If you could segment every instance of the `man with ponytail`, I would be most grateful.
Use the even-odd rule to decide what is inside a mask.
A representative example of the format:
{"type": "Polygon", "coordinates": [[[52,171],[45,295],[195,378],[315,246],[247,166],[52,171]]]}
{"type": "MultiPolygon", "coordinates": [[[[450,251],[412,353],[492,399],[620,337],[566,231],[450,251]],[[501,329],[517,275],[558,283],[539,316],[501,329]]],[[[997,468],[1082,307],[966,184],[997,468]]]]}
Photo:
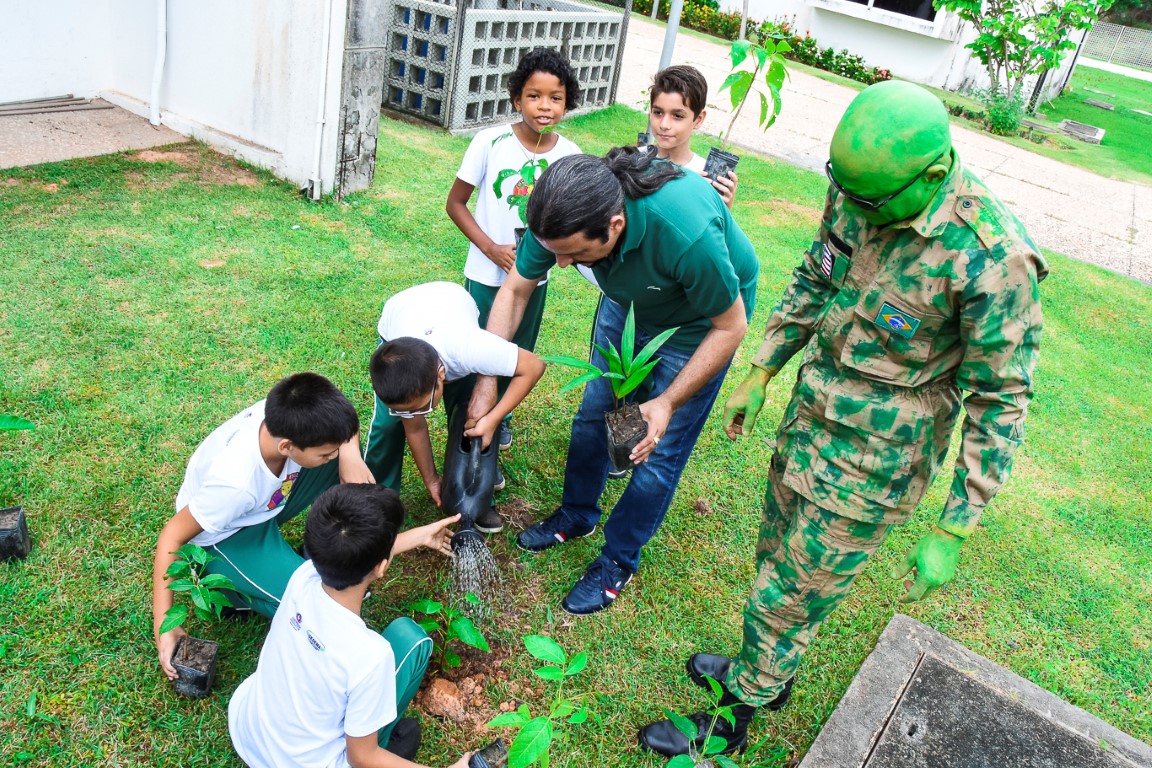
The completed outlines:
{"type": "MultiPolygon", "coordinates": [[[[636,148],[616,148],[603,158],[576,154],[557,161],[541,176],[528,203],[528,232],[518,248],[516,263],[497,295],[488,319],[488,330],[509,339],[516,332],[535,284],[553,267],[586,266],[593,273],[604,295],[596,311],[594,339],[601,346],[621,348],[622,330],[629,306],[635,307],[635,352],[666,329],[679,328],[661,348],[640,411],[649,429],[632,453],[633,468],[627,487],[605,522],[603,548],[562,602],[565,611],[582,616],[607,608],[637,571],[641,549],[659,528],[734,354],[744,335],[754,306],[758,261],[751,243],[706,180],[636,148]]],[[[599,502],[609,472],[604,413],[616,406],[608,379],[590,381],[572,426],[561,505],[551,515],[517,536],[520,547],[535,552],[593,533],[602,514],[599,502]]],[[[497,394],[494,379],[478,380],[471,403],[474,413],[488,412],[497,394]]],[[[606,370],[604,359],[593,350],[591,361],[606,370]]]]}

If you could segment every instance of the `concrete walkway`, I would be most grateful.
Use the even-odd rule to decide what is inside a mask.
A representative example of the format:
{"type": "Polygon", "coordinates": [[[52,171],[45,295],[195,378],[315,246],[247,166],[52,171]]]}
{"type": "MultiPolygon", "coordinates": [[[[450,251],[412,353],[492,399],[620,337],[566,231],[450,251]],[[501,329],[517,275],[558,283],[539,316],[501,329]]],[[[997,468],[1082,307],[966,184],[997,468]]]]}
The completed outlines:
{"type": "MultiPolygon", "coordinates": [[[[119,107],[109,109],[63,112],[51,114],[11,116],[0,116],[0,169],[35,165],[77,158],[103,155],[126,150],[136,150],[188,141],[186,137],[164,126],[154,127],[145,119],[119,107]]],[[[101,100],[95,100],[99,104],[106,104],[101,100]]]]}
{"type": "MultiPolygon", "coordinates": [[[[953,126],[953,140],[959,156],[1008,204],[1042,247],[1152,284],[1152,187],[1100,177],[1087,171],[1017,148],[983,133],[953,126]]],[[[732,132],[734,144],[822,173],[834,127],[857,91],[796,71],[784,87],[782,112],[773,127],[762,133],[756,123],[759,111],[758,99],[744,110],[732,132]]],[[[658,66],[665,28],[633,15],[630,22],[617,98],[618,102],[645,110],[647,89],[658,66]]],[[[727,129],[731,118],[726,93],[717,94],[730,69],[728,46],[680,33],[671,62],[696,66],[708,80],[710,97],[704,131],[715,135],[727,129]]]]}

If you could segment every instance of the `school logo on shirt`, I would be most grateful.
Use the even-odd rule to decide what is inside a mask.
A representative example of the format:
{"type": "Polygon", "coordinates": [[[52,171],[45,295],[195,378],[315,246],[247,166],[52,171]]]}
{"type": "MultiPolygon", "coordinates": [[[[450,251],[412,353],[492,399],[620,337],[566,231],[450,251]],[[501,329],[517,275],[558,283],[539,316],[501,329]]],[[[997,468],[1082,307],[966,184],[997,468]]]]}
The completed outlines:
{"type": "Polygon", "coordinates": [[[291,491],[294,482],[297,478],[299,473],[295,472],[288,475],[282,484],[280,488],[273,493],[268,503],[267,510],[273,510],[282,505],[291,491]]]}
{"type": "Polygon", "coordinates": [[[301,629],[302,619],[302,615],[298,612],[289,619],[289,623],[292,629],[298,631],[301,629]]]}
{"type": "Polygon", "coordinates": [[[878,313],[874,321],[894,334],[907,339],[912,338],[921,321],[909,313],[898,309],[885,302],[878,313]]]}
{"type": "Polygon", "coordinates": [[[316,650],[320,652],[325,651],[325,646],[310,630],[306,630],[307,639],[311,646],[316,650]]]}

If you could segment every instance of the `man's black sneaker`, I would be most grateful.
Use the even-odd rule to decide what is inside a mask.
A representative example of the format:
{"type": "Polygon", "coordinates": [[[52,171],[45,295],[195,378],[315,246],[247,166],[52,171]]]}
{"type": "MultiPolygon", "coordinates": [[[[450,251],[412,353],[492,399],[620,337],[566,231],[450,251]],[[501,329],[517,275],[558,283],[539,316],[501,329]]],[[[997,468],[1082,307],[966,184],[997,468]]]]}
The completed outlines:
{"type": "Polygon", "coordinates": [[[255,611],[247,607],[225,606],[221,608],[220,618],[240,621],[246,621],[255,615],[255,611]]]}
{"type": "Polygon", "coordinates": [[[622,470],[613,469],[609,470],[608,474],[608,478],[613,479],[620,479],[628,477],[629,473],[631,472],[631,468],[627,468],[622,470]]]}
{"type": "Polygon", "coordinates": [[[415,718],[407,717],[399,720],[390,735],[385,749],[389,752],[402,758],[411,761],[415,759],[421,742],[421,731],[419,721],[415,718]]]}
{"type": "Polygon", "coordinates": [[[494,492],[503,490],[506,486],[506,482],[499,462],[497,462],[495,473],[495,480],[493,486],[493,490],[494,492]]]}
{"type": "Polygon", "coordinates": [[[496,508],[494,503],[487,510],[479,515],[474,524],[476,529],[484,533],[489,534],[499,533],[503,527],[503,521],[496,508]]]}
{"type": "MultiPolygon", "coordinates": [[[[705,675],[713,678],[723,686],[732,660],[728,657],[714,654],[697,653],[688,659],[686,666],[688,674],[694,683],[708,690],[711,688],[705,679],[705,675]]],[[[782,708],[788,703],[795,678],[789,678],[780,694],[764,707],[775,712],[782,708]]]]}
{"type": "Polygon", "coordinates": [[[569,613],[576,615],[589,615],[609,607],[626,584],[631,580],[633,573],[606,556],[602,555],[591,563],[585,573],[563,600],[562,607],[569,613]]]}
{"type": "Polygon", "coordinates": [[[522,531],[517,537],[517,544],[523,549],[535,552],[539,552],[574,538],[581,538],[591,535],[595,530],[595,524],[586,527],[575,524],[568,520],[562,509],[557,509],[554,513],[544,520],[522,531]]]}

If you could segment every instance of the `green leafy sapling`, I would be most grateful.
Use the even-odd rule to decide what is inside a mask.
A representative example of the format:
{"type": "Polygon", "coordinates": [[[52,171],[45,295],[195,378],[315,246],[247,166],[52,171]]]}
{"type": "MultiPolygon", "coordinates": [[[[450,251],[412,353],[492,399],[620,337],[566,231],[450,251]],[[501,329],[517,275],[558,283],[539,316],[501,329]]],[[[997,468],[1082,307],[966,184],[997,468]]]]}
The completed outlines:
{"type": "Polygon", "coordinates": [[[642,384],[661,359],[653,357],[658,350],[679,328],[667,329],[652,339],[637,353],[633,354],[635,343],[635,326],[634,305],[630,305],[624,326],[619,350],[609,341],[607,350],[600,344],[594,345],[607,362],[608,370],[604,370],[587,360],[566,355],[546,356],[542,358],[545,362],[578,368],[585,371],[561,387],[561,392],[580,386],[601,377],[608,378],[616,401],[615,410],[619,411],[623,406],[626,397],[642,384]]]}
{"type": "Polygon", "coordinates": [[[508,750],[508,768],[525,768],[536,763],[545,768],[549,765],[549,750],[557,735],[556,726],[566,724],[579,725],[587,720],[589,712],[582,702],[574,701],[563,697],[563,682],[580,672],[587,666],[588,654],[582,651],[570,657],[557,642],[546,636],[533,635],[522,638],[526,648],[535,659],[545,662],[545,666],[535,669],[534,674],[541,679],[558,684],[547,714],[533,717],[527,704],[522,704],[517,710],[499,715],[488,723],[488,727],[511,727],[519,729],[508,750]]]}
{"type": "MultiPolygon", "coordinates": [[[[166,571],[167,588],[178,594],[185,593],[190,597],[191,606],[184,604],[174,604],[166,613],[158,633],[163,634],[185,624],[191,613],[205,623],[220,618],[224,608],[233,605],[223,590],[234,590],[235,586],[228,577],[221,574],[204,574],[204,568],[208,562],[218,559],[196,544],[187,543],[174,553],[176,558],[166,571]]],[[[181,661],[187,661],[189,642],[181,643],[181,661]]]]}
{"type": "Polygon", "coordinates": [[[774,123],[782,107],[781,91],[788,72],[783,54],[793,50],[785,40],[768,37],[761,44],[745,39],[733,41],[729,52],[733,69],[719,89],[729,91],[733,113],[728,128],[721,135],[721,149],[726,149],[729,144],[732,130],[754,86],[763,71],[762,81],[769,92],[755,91],[760,98],[761,107],[758,124],[764,132],[774,123]],[[740,67],[746,62],[751,62],[754,66],[751,70],[740,67]]]}
{"type": "Polygon", "coordinates": [[[713,733],[717,723],[721,718],[735,728],[735,718],[730,705],[721,705],[723,689],[720,683],[711,677],[704,674],[704,679],[709,685],[711,706],[705,711],[711,718],[701,749],[696,748],[695,743],[698,733],[697,724],[688,718],[665,709],[664,713],[680,732],[687,737],[690,747],[690,754],[674,756],[667,764],[667,768],[693,768],[710,763],[721,768],[738,768],[736,762],[722,753],[729,747],[725,739],[713,733]]]}
{"type": "MultiPolygon", "coordinates": [[[[461,659],[458,653],[448,646],[453,640],[485,652],[491,652],[489,644],[472,619],[457,608],[429,599],[420,599],[409,605],[409,610],[415,615],[423,615],[417,622],[432,638],[440,637],[440,641],[437,645],[439,652],[440,666],[450,668],[460,666],[461,659]]],[[[465,601],[475,607],[479,607],[480,601],[476,595],[470,592],[464,595],[465,601]]]]}

